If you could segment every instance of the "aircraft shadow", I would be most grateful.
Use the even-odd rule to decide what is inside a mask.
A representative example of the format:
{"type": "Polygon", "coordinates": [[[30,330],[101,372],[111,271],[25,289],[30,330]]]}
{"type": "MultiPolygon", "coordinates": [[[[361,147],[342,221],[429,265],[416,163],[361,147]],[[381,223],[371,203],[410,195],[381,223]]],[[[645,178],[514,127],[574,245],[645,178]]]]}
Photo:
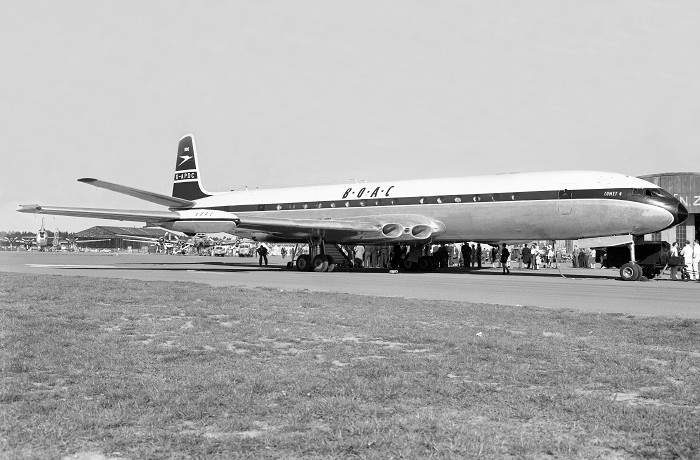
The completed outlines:
{"type": "MultiPolygon", "coordinates": [[[[81,270],[106,270],[110,271],[121,270],[136,271],[140,270],[153,271],[167,271],[180,272],[184,271],[199,272],[222,273],[251,272],[297,271],[289,268],[285,265],[275,264],[261,266],[257,263],[229,263],[225,261],[181,261],[145,263],[141,262],[125,262],[113,267],[82,267],[81,270]]],[[[504,275],[499,268],[485,267],[480,269],[476,268],[469,271],[462,268],[451,267],[444,269],[438,269],[430,273],[452,276],[490,276],[531,277],[585,279],[612,279],[621,280],[618,274],[589,274],[587,269],[581,269],[574,272],[569,271],[561,272],[556,269],[541,269],[537,270],[521,269],[511,269],[510,275],[504,275]]],[[[379,268],[356,268],[338,267],[334,272],[343,273],[386,273],[391,269],[379,268]]],[[[425,272],[405,270],[399,270],[399,274],[424,276],[425,272]]],[[[662,278],[660,281],[671,281],[662,278]]]]}

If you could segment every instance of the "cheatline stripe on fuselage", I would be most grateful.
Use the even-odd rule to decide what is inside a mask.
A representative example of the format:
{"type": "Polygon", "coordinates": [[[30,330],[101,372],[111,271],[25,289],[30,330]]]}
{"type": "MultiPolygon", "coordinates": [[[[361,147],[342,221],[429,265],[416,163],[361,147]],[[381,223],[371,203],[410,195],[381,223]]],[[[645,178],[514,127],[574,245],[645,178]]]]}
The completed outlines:
{"type": "Polygon", "coordinates": [[[198,207],[193,209],[201,209],[218,210],[230,212],[269,211],[316,209],[404,206],[432,204],[465,204],[529,201],[545,201],[602,199],[618,201],[630,201],[643,202],[644,195],[642,189],[622,188],[608,188],[604,189],[585,189],[563,190],[530,191],[475,194],[417,196],[409,197],[369,197],[357,199],[348,199],[296,202],[285,202],[254,204],[245,204],[228,206],[198,207]]]}

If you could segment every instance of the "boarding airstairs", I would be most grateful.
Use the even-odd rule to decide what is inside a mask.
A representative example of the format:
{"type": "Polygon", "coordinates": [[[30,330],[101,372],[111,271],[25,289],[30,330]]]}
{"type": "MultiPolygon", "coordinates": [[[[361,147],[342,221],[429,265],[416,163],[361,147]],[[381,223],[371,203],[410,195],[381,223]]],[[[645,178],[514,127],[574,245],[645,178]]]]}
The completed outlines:
{"type": "Polygon", "coordinates": [[[352,257],[348,255],[345,251],[339,244],[324,243],[324,251],[326,255],[332,257],[334,263],[339,266],[352,266],[352,257]]]}

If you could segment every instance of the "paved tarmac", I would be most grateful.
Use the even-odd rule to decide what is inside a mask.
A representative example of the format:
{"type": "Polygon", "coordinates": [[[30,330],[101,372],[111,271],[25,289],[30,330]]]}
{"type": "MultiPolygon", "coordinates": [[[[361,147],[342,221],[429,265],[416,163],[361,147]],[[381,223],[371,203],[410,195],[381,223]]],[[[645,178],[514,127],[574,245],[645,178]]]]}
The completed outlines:
{"type": "Polygon", "coordinates": [[[233,257],[175,256],[147,254],[77,253],[53,253],[0,251],[0,272],[6,272],[204,283],[216,286],[237,286],[349,293],[353,294],[438,300],[449,300],[519,306],[533,306],[584,311],[649,316],[671,316],[700,319],[700,282],[673,282],[666,276],[646,282],[623,282],[616,269],[573,269],[568,264],[558,269],[529,270],[513,268],[510,275],[502,275],[500,269],[488,267],[468,273],[457,269],[427,273],[402,272],[392,275],[385,270],[315,273],[300,272],[285,269],[286,260],[271,256],[269,267],[260,267],[255,259],[233,257]]]}

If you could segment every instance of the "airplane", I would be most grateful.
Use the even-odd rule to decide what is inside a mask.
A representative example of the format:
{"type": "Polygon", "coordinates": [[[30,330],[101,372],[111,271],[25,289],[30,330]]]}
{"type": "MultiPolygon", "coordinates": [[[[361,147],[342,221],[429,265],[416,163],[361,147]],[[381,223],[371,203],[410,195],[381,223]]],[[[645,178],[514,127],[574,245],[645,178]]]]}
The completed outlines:
{"type": "Polygon", "coordinates": [[[19,237],[18,236],[12,237],[11,237],[6,236],[2,238],[9,244],[9,248],[11,251],[14,250],[14,245],[17,240],[19,237]]]}
{"type": "Polygon", "coordinates": [[[74,251],[78,251],[81,244],[85,244],[110,241],[111,240],[107,238],[93,239],[81,239],[77,237],[69,237],[65,239],[67,240],[69,250],[74,251]]]}
{"type": "MultiPolygon", "coordinates": [[[[170,196],[92,178],[81,178],[80,182],[165,206],[167,210],[126,210],[46,206],[35,204],[19,206],[18,212],[108,219],[141,222],[188,234],[225,232],[262,241],[296,243],[309,243],[309,254],[298,255],[295,266],[300,271],[326,271],[334,267],[334,262],[325,249],[325,244],[407,244],[413,248],[445,242],[468,241],[489,243],[531,240],[564,240],[613,235],[642,235],[660,231],[684,222],[689,212],[674,196],[656,185],[638,178],[615,173],[591,171],[561,171],[518,173],[422,180],[409,180],[234,191],[210,193],[202,185],[193,135],[189,134],[179,139],[172,192],[170,196]]],[[[431,262],[428,256],[420,256],[416,263],[421,270],[429,269],[431,262]]]]}
{"type": "Polygon", "coordinates": [[[183,240],[180,239],[187,236],[181,232],[174,232],[166,231],[163,237],[154,237],[131,235],[117,234],[116,236],[121,237],[123,241],[135,242],[140,244],[147,243],[154,244],[157,248],[157,252],[163,252],[167,254],[173,254],[180,248],[188,244],[183,240]]]}
{"type": "Polygon", "coordinates": [[[25,247],[28,252],[35,244],[39,251],[45,251],[47,247],[49,237],[45,227],[43,218],[41,227],[38,231],[34,236],[26,236],[11,238],[13,239],[6,238],[10,243],[11,247],[16,242],[25,247]]]}

